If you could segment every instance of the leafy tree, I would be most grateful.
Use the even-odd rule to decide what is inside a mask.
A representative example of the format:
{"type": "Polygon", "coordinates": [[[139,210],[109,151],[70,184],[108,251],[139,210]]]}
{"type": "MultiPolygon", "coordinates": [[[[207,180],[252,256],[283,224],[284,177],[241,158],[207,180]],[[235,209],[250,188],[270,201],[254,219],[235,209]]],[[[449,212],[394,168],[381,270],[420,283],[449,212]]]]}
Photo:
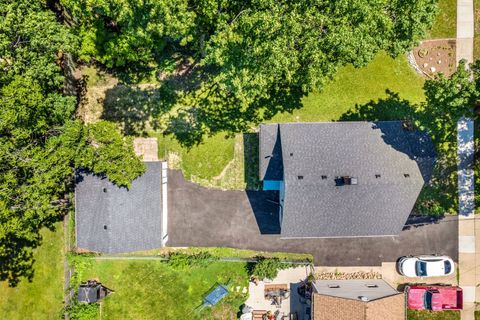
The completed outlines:
{"type": "Polygon", "coordinates": [[[0,70],[0,84],[5,84],[13,80],[16,75],[21,75],[26,78],[34,79],[46,90],[58,89],[64,83],[60,65],[63,52],[72,51],[75,46],[74,38],[65,27],[57,22],[53,13],[45,10],[42,6],[40,1],[31,1],[21,0],[17,1],[7,0],[0,0],[0,70]]]}
{"type": "Polygon", "coordinates": [[[70,192],[73,188],[74,168],[83,167],[97,173],[105,174],[114,182],[121,185],[129,185],[130,181],[143,172],[144,166],[134,154],[131,141],[124,139],[113,124],[104,121],[85,126],[78,121],[69,121],[61,127],[52,128],[48,131],[51,137],[33,140],[33,145],[20,145],[14,140],[4,136],[0,138],[2,166],[0,168],[0,261],[0,280],[8,280],[14,286],[21,276],[32,277],[32,251],[40,242],[39,230],[43,226],[50,226],[64,214],[71,203],[70,192]]]}
{"type": "Polygon", "coordinates": [[[268,0],[229,1],[225,0],[121,1],[62,0],[63,5],[72,13],[82,44],[81,56],[85,59],[94,58],[109,67],[122,69],[136,67],[150,68],[156,59],[167,56],[185,60],[194,58],[197,68],[193,76],[201,81],[198,87],[186,89],[183,107],[171,121],[168,132],[173,132],[182,143],[189,146],[199,142],[204,135],[222,131],[231,133],[245,130],[251,125],[270,118],[279,111],[290,111],[301,106],[301,97],[313,90],[321,90],[324,84],[332,78],[339,67],[349,64],[359,67],[368,64],[381,49],[395,56],[413,47],[423,36],[435,18],[437,0],[374,0],[370,1],[354,0],[331,1],[327,0],[276,1],[268,0]]]}
{"type": "Polygon", "coordinates": [[[3,71],[0,75],[0,280],[8,280],[10,285],[15,285],[21,277],[33,277],[32,258],[33,249],[41,243],[39,231],[43,226],[50,227],[70,208],[75,169],[81,167],[99,174],[104,174],[119,185],[127,185],[145,169],[134,153],[131,140],[123,138],[114,124],[104,122],[86,125],[74,120],[75,98],[61,94],[64,80],[59,55],[74,48],[73,39],[65,28],[56,22],[54,14],[42,7],[41,2],[24,0],[12,1],[0,0],[0,63],[3,71]]]}
{"type": "Polygon", "coordinates": [[[183,46],[191,41],[190,29],[193,23],[194,15],[189,9],[187,0],[148,0],[144,1],[110,0],[95,1],[89,0],[61,0],[62,4],[71,12],[75,19],[81,40],[80,58],[87,60],[94,58],[109,67],[126,67],[132,64],[138,64],[148,65],[156,55],[162,54],[164,48],[168,42],[173,42],[183,46]]]}
{"type": "Polygon", "coordinates": [[[467,69],[465,62],[461,62],[456,71],[449,79],[442,75],[433,80],[428,80],[425,82],[424,89],[426,97],[426,102],[423,106],[424,120],[424,124],[430,131],[437,144],[446,143],[451,143],[456,141],[456,122],[463,116],[472,116],[473,107],[479,98],[479,81],[476,77],[477,76],[476,67],[474,66],[475,73],[467,69]],[[475,81],[472,80],[475,76],[475,81]]]}
{"type": "Polygon", "coordinates": [[[392,55],[396,55],[412,47],[423,35],[426,29],[433,23],[436,0],[392,1],[265,1],[252,1],[252,8],[247,9],[234,21],[219,28],[208,44],[206,57],[203,63],[215,71],[198,93],[192,107],[198,109],[199,119],[215,130],[237,131],[246,128],[254,119],[257,123],[273,115],[270,111],[299,106],[301,96],[313,90],[319,90],[335,73],[338,67],[348,64],[358,67],[366,65],[381,50],[385,50],[392,55]]]}

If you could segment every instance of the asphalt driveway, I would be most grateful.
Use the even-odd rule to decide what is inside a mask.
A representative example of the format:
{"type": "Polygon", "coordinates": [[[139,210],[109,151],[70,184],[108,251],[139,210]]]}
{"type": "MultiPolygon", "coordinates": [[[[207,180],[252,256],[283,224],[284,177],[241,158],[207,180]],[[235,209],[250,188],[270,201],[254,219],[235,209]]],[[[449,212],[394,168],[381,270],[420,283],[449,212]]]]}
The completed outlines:
{"type": "Polygon", "coordinates": [[[313,254],[316,265],[329,266],[377,266],[384,262],[394,262],[399,256],[436,253],[450,255],[456,262],[458,258],[458,230],[456,217],[448,217],[433,223],[414,224],[395,237],[375,237],[332,239],[302,239],[284,240],[274,234],[279,228],[276,216],[277,205],[275,201],[275,194],[266,192],[226,191],[208,189],[186,181],[180,171],[169,170],[169,223],[168,227],[169,237],[168,246],[204,246],[227,247],[265,251],[280,251],[313,254]]]}

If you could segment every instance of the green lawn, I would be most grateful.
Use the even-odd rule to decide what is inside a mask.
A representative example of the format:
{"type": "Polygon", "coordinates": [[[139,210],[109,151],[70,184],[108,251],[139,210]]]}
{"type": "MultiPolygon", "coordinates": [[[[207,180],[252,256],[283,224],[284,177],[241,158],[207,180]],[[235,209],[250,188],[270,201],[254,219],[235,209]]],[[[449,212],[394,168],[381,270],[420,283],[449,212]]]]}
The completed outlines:
{"type": "MultiPolygon", "coordinates": [[[[337,120],[345,113],[356,106],[386,98],[388,90],[399,94],[400,98],[406,99],[413,103],[425,100],[422,88],[424,79],[414,72],[403,55],[394,60],[382,52],[368,66],[358,69],[351,67],[342,68],[331,83],[325,86],[324,90],[319,93],[312,93],[303,99],[303,107],[291,113],[278,114],[269,122],[308,121],[324,121],[337,120]]],[[[161,134],[155,134],[159,139],[159,158],[165,158],[170,152],[169,161],[173,167],[181,168],[187,178],[203,185],[231,189],[241,189],[247,185],[242,176],[252,168],[256,172],[254,164],[258,159],[248,159],[248,163],[244,162],[243,149],[244,145],[242,136],[235,138],[225,138],[225,134],[221,134],[208,138],[201,144],[188,151],[181,147],[172,137],[165,137],[161,134]]]]}
{"type": "Polygon", "coordinates": [[[421,311],[407,310],[407,320],[459,320],[460,318],[460,312],[458,311],[443,311],[439,312],[425,311],[421,311]]]}
{"type": "Polygon", "coordinates": [[[474,60],[480,59],[480,0],[474,0],[474,60]]]}
{"type": "Polygon", "coordinates": [[[168,155],[172,166],[181,168],[187,179],[197,181],[201,179],[211,180],[216,176],[218,176],[227,165],[234,157],[234,138],[226,138],[224,133],[218,134],[212,137],[207,137],[200,145],[192,147],[190,150],[181,147],[177,140],[171,136],[165,136],[161,133],[154,133],[158,140],[158,146],[159,158],[166,159],[168,155]]]}
{"type": "Polygon", "coordinates": [[[456,38],[456,0],[439,0],[439,12],[437,16],[436,20],[432,28],[427,35],[427,39],[434,38],[456,38]]]}
{"type": "Polygon", "coordinates": [[[218,262],[211,263],[206,267],[194,267],[182,270],[174,269],[164,262],[155,261],[107,260],[109,261],[93,260],[92,264],[83,274],[83,280],[94,278],[99,280],[105,285],[115,291],[112,295],[103,300],[101,310],[103,319],[166,319],[235,319],[240,307],[247,297],[242,293],[232,292],[220,303],[216,306],[202,311],[195,311],[195,308],[202,304],[203,296],[218,283],[225,283],[229,282],[231,287],[241,286],[242,288],[248,286],[248,276],[244,263],[218,262]]]}
{"type": "Polygon", "coordinates": [[[413,103],[417,103],[424,100],[423,85],[424,79],[414,72],[403,55],[394,60],[382,52],[373,61],[364,68],[356,69],[350,66],[344,68],[339,71],[333,81],[326,86],[322,92],[309,94],[303,101],[303,108],[295,111],[291,114],[287,113],[277,115],[270,122],[309,121],[325,121],[338,120],[342,115],[357,105],[361,105],[387,97],[387,90],[400,94],[400,97],[413,103]]]}
{"type": "Polygon", "coordinates": [[[14,288],[8,287],[6,283],[0,283],[0,313],[2,319],[15,320],[36,319],[59,319],[63,305],[63,231],[61,223],[57,223],[55,233],[45,229],[41,232],[43,236],[43,243],[36,251],[34,256],[35,260],[34,268],[35,274],[32,282],[30,283],[26,280],[22,280],[20,284],[14,288]]]}

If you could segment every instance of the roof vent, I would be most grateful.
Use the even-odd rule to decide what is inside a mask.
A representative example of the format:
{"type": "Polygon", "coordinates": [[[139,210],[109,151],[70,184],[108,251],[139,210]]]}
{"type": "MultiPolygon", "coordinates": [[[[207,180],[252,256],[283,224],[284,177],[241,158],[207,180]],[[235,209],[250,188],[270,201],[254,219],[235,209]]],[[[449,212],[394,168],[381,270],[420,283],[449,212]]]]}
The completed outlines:
{"type": "Polygon", "coordinates": [[[405,178],[409,178],[411,176],[407,173],[405,173],[404,176],[405,178]]]}
{"type": "Polygon", "coordinates": [[[377,178],[377,179],[381,177],[381,175],[379,174],[375,174],[375,178],[377,178]]]}
{"type": "Polygon", "coordinates": [[[326,180],[327,178],[327,176],[326,175],[322,175],[321,178],[322,180],[326,180]]]}
{"type": "Polygon", "coordinates": [[[336,284],[330,284],[329,283],[328,288],[340,288],[340,285],[336,284]]]}
{"type": "Polygon", "coordinates": [[[361,301],[368,302],[369,300],[369,298],[365,296],[359,296],[359,298],[361,301]]]}
{"type": "Polygon", "coordinates": [[[374,284],[367,284],[365,285],[369,288],[378,288],[378,285],[374,284]]]}
{"type": "Polygon", "coordinates": [[[296,178],[298,178],[298,180],[303,180],[304,177],[300,175],[296,178]]]}
{"type": "Polygon", "coordinates": [[[290,153],[290,156],[293,156],[293,153],[290,153]]]}
{"type": "Polygon", "coordinates": [[[343,176],[342,179],[343,179],[343,183],[346,185],[357,185],[358,183],[358,179],[354,177],[347,176],[343,176]]]}
{"type": "Polygon", "coordinates": [[[335,178],[336,186],[351,185],[357,185],[358,183],[358,178],[354,177],[346,176],[338,176],[336,177],[335,178]]]}
{"type": "Polygon", "coordinates": [[[107,192],[107,188],[103,188],[103,192],[106,193],[107,192]]]}
{"type": "Polygon", "coordinates": [[[107,225],[105,225],[103,226],[104,230],[107,230],[107,225]]]}

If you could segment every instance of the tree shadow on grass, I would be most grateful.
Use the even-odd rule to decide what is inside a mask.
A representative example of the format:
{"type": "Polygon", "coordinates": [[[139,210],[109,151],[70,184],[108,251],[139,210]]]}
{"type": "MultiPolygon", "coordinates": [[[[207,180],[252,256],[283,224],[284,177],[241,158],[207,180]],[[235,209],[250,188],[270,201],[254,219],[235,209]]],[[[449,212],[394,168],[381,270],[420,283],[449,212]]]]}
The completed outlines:
{"type": "Polygon", "coordinates": [[[232,136],[237,133],[250,131],[252,126],[255,126],[264,121],[270,119],[277,114],[283,112],[291,112],[302,107],[302,98],[306,96],[306,93],[300,89],[278,89],[270,93],[269,99],[260,99],[243,108],[244,101],[238,101],[230,95],[223,92],[215,96],[215,85],[212,88],[204,90],[192,96],[187,106],[170,118],[166,133],[171,134],[177,139],[182,146],[189,148],[202,142],[204,137],[213,135],[220,132],[224,132],[232,136]]]}
{"type": "Polygon", "coordinates": [[[339,120],[342,121],[391,121],[398,120],[411,121],[413,122],[419,118],[419,114],[415,106],[411,105],[409,101],[404,99],[401,99],[398,93],[388,90],[386,91],[387,97],[374,102],[373,100],[365,104],[361,105],[357,105],[342,115],[339,120]]]}
{"type": "Polygon", "coordinates": [[[154,86],[136,86],[118,85],[107,90],[105,97],[102,116],[103,119],[118,123],[121,127],[124,134],[129,135],[147,135],[147,129],[151,129],[155,130],[160,128],[159,117],[171,110],[176,100],[176,93],[167,86],[156,87],[154,86]]]}

